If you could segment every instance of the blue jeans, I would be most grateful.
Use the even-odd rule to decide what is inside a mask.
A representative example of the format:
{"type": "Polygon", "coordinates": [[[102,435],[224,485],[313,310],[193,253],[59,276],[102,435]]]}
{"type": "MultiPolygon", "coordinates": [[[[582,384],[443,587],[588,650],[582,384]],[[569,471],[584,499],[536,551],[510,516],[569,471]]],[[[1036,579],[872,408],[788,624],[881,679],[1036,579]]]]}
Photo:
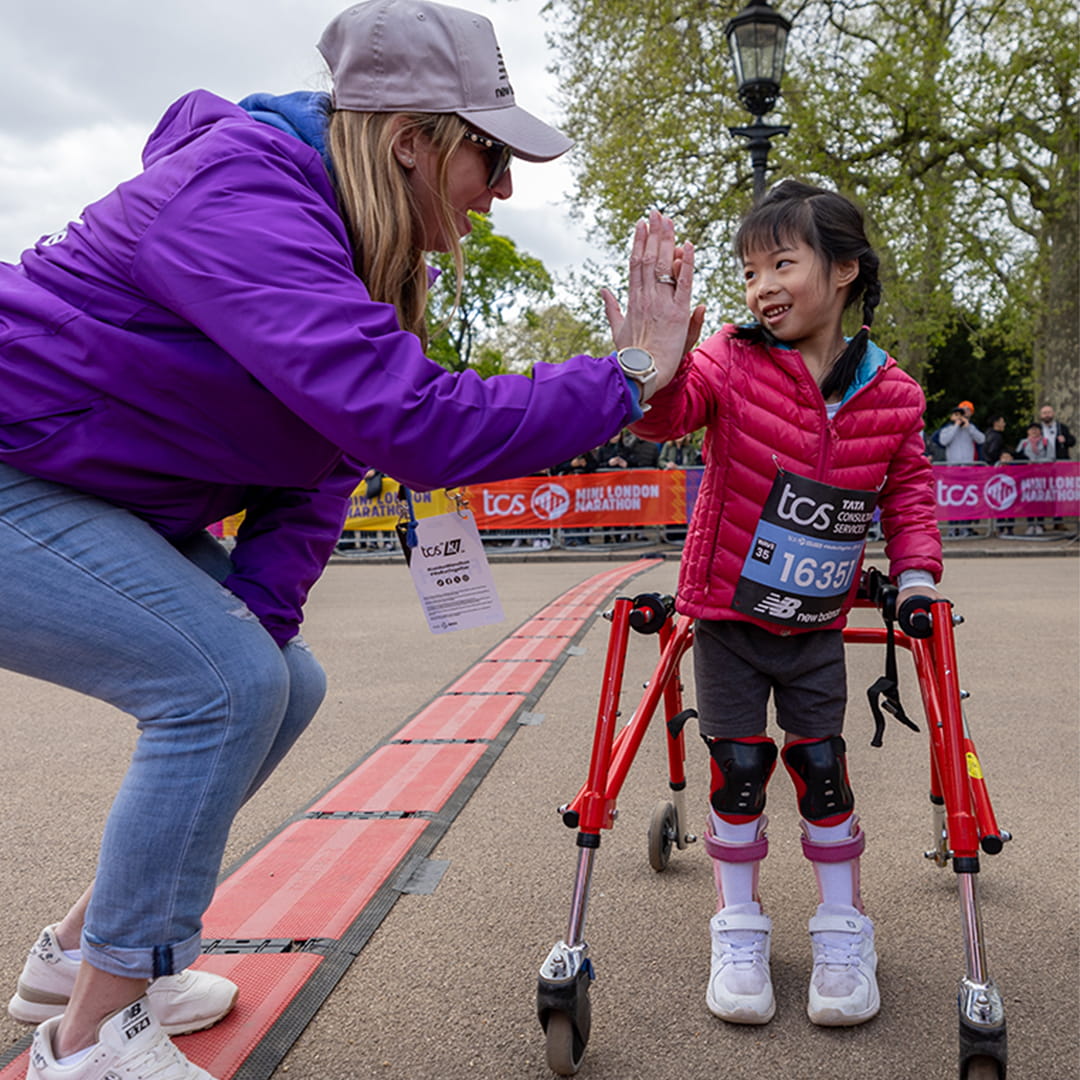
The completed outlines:
{"type": "Polygon", "coordinates": [[[71,488],[29,476],[0,463],[0,666],[93,696],[134,716],[140,733],[127,772],[107,820],[82,942],[85,958],[96,967],[123,977],[151,978],[184,970],[201,951],[201,917],[212,899],[230,826],[241,805],[272,772],[316,713],[326,691],[324,671],[299,637],[280,649],[244,604],[219,583],[232,571],[227,551],[205,532],[174,546],[133,514],[71,488]]]}

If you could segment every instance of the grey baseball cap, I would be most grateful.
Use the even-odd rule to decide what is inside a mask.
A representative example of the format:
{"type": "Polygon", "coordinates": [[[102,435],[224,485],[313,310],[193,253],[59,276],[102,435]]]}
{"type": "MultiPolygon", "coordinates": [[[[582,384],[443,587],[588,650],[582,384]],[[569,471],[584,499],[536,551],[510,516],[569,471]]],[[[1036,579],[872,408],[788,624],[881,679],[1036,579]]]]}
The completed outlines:
{"type": "Polygon", "coordinates": [[[390,112],[407,111],[456,114],[492,138],[509,145],[517,157],[530,161],[547,161],[562,155],[574,144],[567,136],[517,105],[490,19],[479,14],[426,0],[366,0],[345,10],[329,24],[317,45],[333,76],[335,108],[350,111],[390,112]]]}

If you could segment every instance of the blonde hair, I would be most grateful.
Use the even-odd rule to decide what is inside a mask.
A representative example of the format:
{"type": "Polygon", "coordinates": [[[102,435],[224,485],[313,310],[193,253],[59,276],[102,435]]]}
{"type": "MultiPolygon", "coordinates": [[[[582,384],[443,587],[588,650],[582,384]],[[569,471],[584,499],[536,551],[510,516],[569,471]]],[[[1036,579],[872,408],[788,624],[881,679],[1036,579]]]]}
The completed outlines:
{"type": "Polygon", "coordinates": [[[428,338],[425,317],[429,280],[422,246],[421,222],[404,170],[394,154],[394,144],[400,134],[415,131],[425,136],[436,149],[436,199],[443,234],[448,237],[456,272],[455,308],[462,289],[463,257],[452,208],[446,197],[450,157],[464,139],[466,123],[454,114],[382,113],[335,110],[330,117],[327,145],[334,168],[338,198],[352,244],[354,268],[373,299],[394,305],[401,327],[417,335],[426,347],[428,338]]]}

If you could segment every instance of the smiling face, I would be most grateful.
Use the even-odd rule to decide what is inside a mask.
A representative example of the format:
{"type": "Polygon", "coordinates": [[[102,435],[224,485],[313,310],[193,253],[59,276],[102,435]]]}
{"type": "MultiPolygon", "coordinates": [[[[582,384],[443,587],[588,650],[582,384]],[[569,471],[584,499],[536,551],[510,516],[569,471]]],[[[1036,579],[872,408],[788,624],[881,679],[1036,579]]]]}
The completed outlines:
{"type": "Polygon", "coordinates": [[[827,265],[807,243],[788,239],[766,249],[753,249],[746,252],[743,261],[747,305],[757,321],[781,341],[798,348],[809,346],[825,352],[843,347],[841,318],[850,284],[858,274],[858,262],[850,261],[827,265]]]}
{"type": "Polygon", "coordinates": [[[464,140],[452,150],[445,160],[444,178],[440,179],[440,165],[443,155],[429,137],[420,131],[399,140],[396,149],[399,159],[407,164],[406,179],[412,193],[422,238],[421,250],[445,252],[453,248],[453,239],[446,234],[452,228],[455,239],[467,236],[472,227],[468,212],[488,213],[495,198],[508,199],[513,191],[510,170],[505,171],[492,189],[487,183],[491,170],[490,153],[476,143],[464,140]]]}

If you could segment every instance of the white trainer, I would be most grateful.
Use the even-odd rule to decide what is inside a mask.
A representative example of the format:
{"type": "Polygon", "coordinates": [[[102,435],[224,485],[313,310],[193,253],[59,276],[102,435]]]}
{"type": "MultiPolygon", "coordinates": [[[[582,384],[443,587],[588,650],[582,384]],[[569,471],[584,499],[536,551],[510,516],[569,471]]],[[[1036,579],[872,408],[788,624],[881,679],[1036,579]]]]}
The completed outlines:
{"type": "MultiPolygon", "coordinates": [[[[151,1009],[166,1034],[184,1034],[210,1027],[226,1016],[235,1005],[239,988],[229,980],[211,973],[189,969],[176,975],[160,977],[150,983],[147,993],[151,1009]]],[[[22,1023],[39,1024],[64,1012],[74,985],[81,962],[66,955],[57,940],[53,926],[42,931],[27,957],[15,994],[9,1002],[8,1011],[12,1018],[22,1023]]]]}
{"type": "Polygon", "coordinates": [[[769,967],[771,920],[761,912],[757,902],[727,906],[710,919],[712,954],[710,977],[706,997],[707,1006],[713,1014],[729,1022],[756,1025],[767,1023],[775,1014],[775,1002],[769,967]]]}
{"type": "Polygon", "coordinates": [[[812,1022],[821,1026],[853,1026],[869,1020],[880,1010],[880,997],[876,979],[877,957],[874,945],[874,928],[870,918],[851,907],[821,904],[809,922],[814,964],[810,982],[807,1012],[812,1022]]]}
{"type": "Polygon", "coordinates": [[[99,1029],[99,1040],[80,1061],[67,1065],[58,1065],[53,1050],[53,1036],[62,1019],[57,1016],[40,1025],[34,1034],[26,1080],[121,1080],[199,1080],[214,1080],[211,1074],[191,1063],[169,1039],[152,1014],[146,996],[105,1020],[99,1029]]]}

